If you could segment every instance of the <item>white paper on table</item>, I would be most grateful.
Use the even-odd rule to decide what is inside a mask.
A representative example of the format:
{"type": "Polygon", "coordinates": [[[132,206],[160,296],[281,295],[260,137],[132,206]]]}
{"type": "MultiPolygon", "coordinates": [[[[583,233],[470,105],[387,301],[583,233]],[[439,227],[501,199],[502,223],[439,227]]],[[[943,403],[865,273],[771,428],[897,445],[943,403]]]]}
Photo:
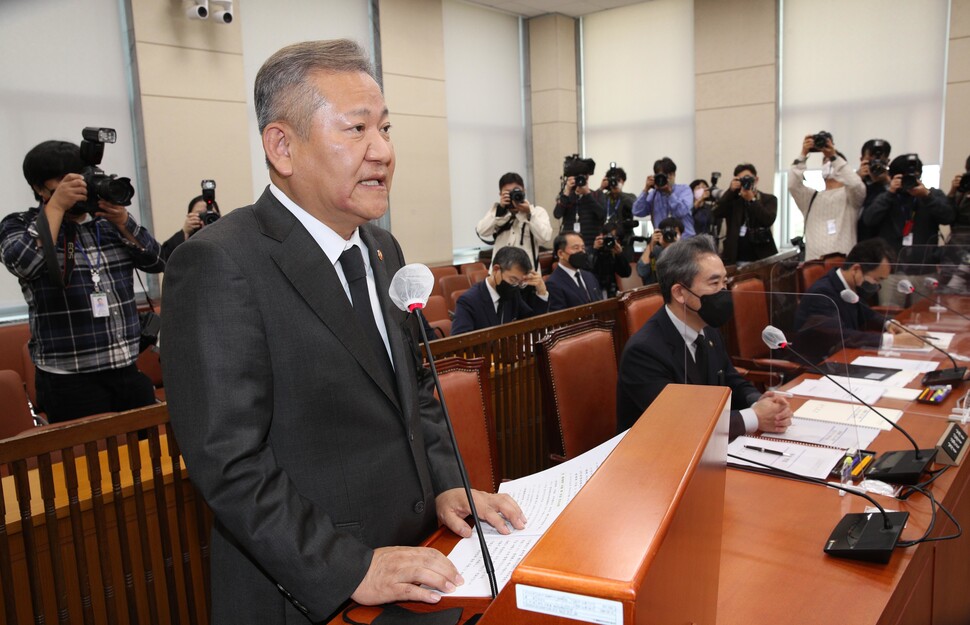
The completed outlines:
{"type": "MultiPolygon", "coordinates": [[[[827,378],[807,379],[787,391],[795,394],[805,396],[849,402],[857,402],[858,400],[827,378]]],[[[865,403],[873,404],[881,398],[885,389],[880,386],[858,384],[853,380],[848,384],[843,385],[849,389],[865,403]]]]}
{"type": "MultiPolygon", "coordinates": [[[[627,433],[623,432],[593,449],[568,461],[540,472],[501,484],[498,492],[508,494],[516,500],[528,521],[526,529],[513,531],[508,535],[501,535],[493,527],[483,524],[483,530],[493,563],[499,590],[507,583],[515,567],[550,526],[627,433]]],[[[460,540],[448,556],[465,580],[465,584],[447,596],[475,597],[491,595],[481,556],[478,534],[473,531],[472,536],[460,540]]]]}
{"type": "MultiPolygon", "coordinates": [[[[940,349],[947,350],[954,336],[954,333],[933,331],[931,330],[926,332],[925,338],[931,343],[940,349]]],[[[918,352],[927,353],[934,351],[932,347],[923,343],[917,347],[905,346],[901,346],[894,343],[892,347],[893,351],[906,352],[918,352]]]]}
{"type": "Polygon", "coordinates": [[[855,392],[855,385],[874,386],[882,388],[882,398],[895,399],[910,401],[915,400],[922,390],[921,388],[906,388],[907,384],[917,377],[918,373],[914,371],[901,371],[883,380],[874,380],[854,378],[850,378],[843,376],[831,376],[834,381],[847,387],[855,392]]]}
{"type": "Polygon", "coordinates": [[[790,425],[784,433],[761,433],[762,437],[815,444],[844,449],[852,448],[865,449],[882,430],[875,428],[848,424],[844,424],[794,417],[790,425]]]}
{"type": "Polygon", "coordinates": [[[918,360],[902,358],[894,358],[874,356],[861,356],[853,360],[852,364],[867,366],[888,368],[919,372],[924,373],[938,369],[939,364],[937,361],[918,360]]]}
{"type": "Polygon", "coordinates": [[[728,458],[728,463],[737,466],[748,466],[756,468],[765,468],[743,461],[746,459],[803,476],[824,479],[845,455],[845,449],[835,449],[771,441],[759,438],[740,436],[728,445],[728,454],[742,458],[728,458]],[[778,455],[749,449],[744,446],[775,450],[786,455],[778,455]]]}
{"type": "MultiPolygon", "coordinates": [[[[885,430],[891,430],[892,426],[870,409],[860,404],[832,402],[812,399],[806,402],[794,412],[794,416],[809,419],[853,425],[857,425],[885,430]]],[[[902,414],[900,410],[879,407],[879,412],[893,423],[897,423],[902,414]]]]}

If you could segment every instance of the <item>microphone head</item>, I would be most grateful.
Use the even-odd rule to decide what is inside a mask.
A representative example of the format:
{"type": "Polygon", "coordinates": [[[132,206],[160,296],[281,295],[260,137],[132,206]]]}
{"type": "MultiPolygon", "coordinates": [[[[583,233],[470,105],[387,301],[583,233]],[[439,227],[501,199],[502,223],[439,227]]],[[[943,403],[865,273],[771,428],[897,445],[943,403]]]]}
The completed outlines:
{"type": "Polygon", "coordinates": [[[842,300],[850,304],[856,304],[859,302],[859,298],[858,294],[854,291],[850,289],[843,289],[840,294],[842,300]]]}
{"type": "Polygon", "coordinates": [[[783,331],[773,326],[769,325],[762,330],[762,338],[766,345],[771,349],[784,349],[789,345],[783,331]]]}
{"type": "Polygon", "coordinates": [[[924,285],[928,288],[932,289],[936,289],[939,285],[939,281],[935,278],[931,276],[926,276],[923,280],[924,285]]]}
{"type": "Polygon", "coordinates": [[[434,277],[430,269],[422,264],[416,263],[406,265],[400,268],[393,277],[389,290],[389,295],[393,303],[402,311],[410,312],[417,308],[423,309],[431,294],[434,284],[434,277]]]}
{"type": "Polygon", "coordinates": [[[910,280],[906,279],[901,279],[897,284],[897,291],[904,294],[909,294],[914,292],[915,288],[910,280]]]}

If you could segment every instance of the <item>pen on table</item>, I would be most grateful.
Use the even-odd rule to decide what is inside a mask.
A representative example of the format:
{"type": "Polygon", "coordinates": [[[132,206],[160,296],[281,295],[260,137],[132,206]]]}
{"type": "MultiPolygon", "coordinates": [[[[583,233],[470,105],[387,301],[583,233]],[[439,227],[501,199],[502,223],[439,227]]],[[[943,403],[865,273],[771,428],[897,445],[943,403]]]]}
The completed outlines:
{"type": "Polygon", "coordinates": [[[754,446],[748,445],[744,445],[744,448],[747,449],[773,455],[784,456],[790,456],[791,454],[777,450],[754,446]]]}
{"type": "Polygon", "coordinates": [[[872,461],[873,455],[866,455],[862,460],[862,461],[855,466],[852,471],[852,475],[853,477],[861,474],[870,462],[872,461]]]}

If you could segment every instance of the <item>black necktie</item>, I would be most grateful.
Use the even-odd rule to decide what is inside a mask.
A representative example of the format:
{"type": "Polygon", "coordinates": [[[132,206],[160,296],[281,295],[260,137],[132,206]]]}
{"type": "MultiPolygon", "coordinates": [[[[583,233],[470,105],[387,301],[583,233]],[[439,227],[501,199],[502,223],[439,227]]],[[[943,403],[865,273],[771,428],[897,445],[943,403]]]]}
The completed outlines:
{"type": "Polygon", "coordinates": [[[498,303],[497,310],[497,315],[499,322],[499,324],[503,324],[504,322],[505,301],[500,299],[498,303]]]}
{"type": "Polygon", "coordinates": [[[360,248],[355,245],[343,251],[339,259],[342,268],[351,293],[352,304],[361,327],[379,361],[383,364],[389,380],[393,385],[395,378],[391,362],[385,344],[377,326],[368,291],[365,268],[360,248]]]}
{"type": "Polygon", "coordinates": [[[583,295],[584,301],[588,302],[591,301],[589,294],[586,288],[584,283],[581,278],[580,272],[577,268],[575,275],[576,281],[583,295]]]}
{"type": "Polygon", "coordinates": [[[708,355],[706,341],[704,334],[700,333],[694,343],[695,349],[695,362],[700,374],[699,384],[708,384],[708,355]]]}

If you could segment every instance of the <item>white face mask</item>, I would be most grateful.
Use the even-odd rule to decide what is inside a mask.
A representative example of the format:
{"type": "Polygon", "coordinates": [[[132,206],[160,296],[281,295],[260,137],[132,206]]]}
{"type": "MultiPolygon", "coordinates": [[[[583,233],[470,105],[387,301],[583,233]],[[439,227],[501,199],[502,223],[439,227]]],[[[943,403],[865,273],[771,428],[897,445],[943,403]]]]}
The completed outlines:
{"type": "Polygon", "coordinates": [[[829,179],[834,177],[834,170],[833,165],[831,161],[826,161],[822,167],[822,175],[823,179],[829,179]]]}

